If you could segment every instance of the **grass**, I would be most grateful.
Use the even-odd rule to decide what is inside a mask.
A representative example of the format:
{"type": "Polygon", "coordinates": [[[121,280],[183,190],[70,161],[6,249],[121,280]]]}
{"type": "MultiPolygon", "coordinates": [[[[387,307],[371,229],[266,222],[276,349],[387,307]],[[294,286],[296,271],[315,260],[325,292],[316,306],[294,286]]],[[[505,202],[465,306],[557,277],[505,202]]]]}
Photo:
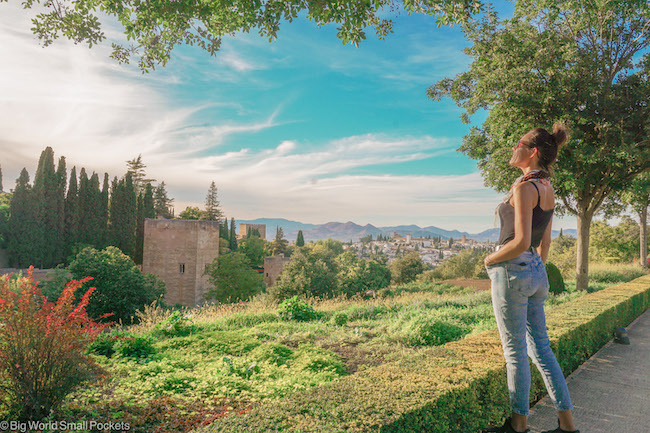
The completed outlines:
{"type": "MultiPolygon", "coordinates": [[[[305,322],[284,321],[277,316],[277,305],[263,295],[249,302],[230,305],[210,305],[183,312],[188,327],[179,330],[177,335],[164,335],[159,324],[169,322],[170,313],[154,303],[143,310],[139,324],[119,330],[117,350],[112,356],[94,355],[98,363],[110,373],[103,382],[92,384],[68,397],[65,407],[68,419],[113,419],[119,415],[121,421],[130,422],[132,431],[187,431],[239,411],[245,411],[257,401],[275,399],[389,362],[412,356],[429,347],[441,345],[495,327],[489,292],[435,283],[414,283],[383,291],[376,299],[310,299],[309,304],[323,314],[320,320],[305,322]]],[[[549,296],[547,303],[550,308],[582,296],[569,281],[567,293],[549,296]]],[[[604,288],[607,282],[593,285],[593,290],[604,288]]]]}

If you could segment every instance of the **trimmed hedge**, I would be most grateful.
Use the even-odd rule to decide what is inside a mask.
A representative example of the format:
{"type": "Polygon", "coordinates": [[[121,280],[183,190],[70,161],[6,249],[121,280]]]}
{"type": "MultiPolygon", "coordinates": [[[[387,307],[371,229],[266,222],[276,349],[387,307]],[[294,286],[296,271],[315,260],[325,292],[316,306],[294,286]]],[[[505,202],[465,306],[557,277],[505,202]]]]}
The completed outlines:
{"type": "MultiPolygon", "coordinates": [[[[297,393],[279,400],[262,402],[245,414],[227,416],[204,428],[203,432],[399,432],[474,432],[490,423],[501,422],[510,411],[506,383],[505,364],[497,331],[492,330],[438,347],[425,348],[414,355],[342,378],[338,381],[297,393]]],[[[615,328],[627,325],[650,306],[650,274],[630,282],[617,285],[579,298],[574,301],[554,307],[546,316],[553,349],[566,376],[573,371],[611,339],[615,328]]],[[[533,400],[546,392],[538,372],[533,381],[531,392],[533,400]]]]}

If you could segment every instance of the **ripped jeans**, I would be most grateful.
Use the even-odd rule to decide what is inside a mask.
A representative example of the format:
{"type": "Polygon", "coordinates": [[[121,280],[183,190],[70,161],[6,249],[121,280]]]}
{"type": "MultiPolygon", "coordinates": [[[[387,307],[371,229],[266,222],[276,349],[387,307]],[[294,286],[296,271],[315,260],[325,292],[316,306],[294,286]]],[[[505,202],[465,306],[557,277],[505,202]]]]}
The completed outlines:
{"type": "Polygon", "coordinates": [[[545,323],[544,303],[548,295],[549,285],[545,266],[538,253],[527,250],[516,258],[486,267],[491,283],[492,302],[506,362],[507,381],[512,411],[522,415],[528,415],[531,380],[530,366],[528,360],[529,355],[541,374],[547,390],[556,410],[562,411],[573,409],[564,375],[551,349],[545,323]]]}

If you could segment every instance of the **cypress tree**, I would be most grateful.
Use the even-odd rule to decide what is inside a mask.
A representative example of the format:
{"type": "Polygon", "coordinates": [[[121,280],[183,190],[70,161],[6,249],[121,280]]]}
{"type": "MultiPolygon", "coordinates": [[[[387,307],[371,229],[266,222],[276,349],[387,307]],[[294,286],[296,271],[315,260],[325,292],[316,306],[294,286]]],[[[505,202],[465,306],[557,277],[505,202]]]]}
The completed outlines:
{"type": "Polygon", "coordinates": [[[3,191],[2,178],[2,168],[0,163],[0,193],[4,192],[3,191]]]}
{"type": "Polygon", "coordinates": [[[67,181],[67,175],[66,162],[64,157],[60,157],[58,163],[56,174],[57,183],[56,206],[57,204],[56,227],[56,235],[55,264],[63,263],[66,257],[65,248],[65,201],[67,181]]]}
{"type": "Polygon", "coordinates": [[[137,157],[131,160],[127,161],[127,173],[130,173],[132,178],[136,195],[138,195],[144,192],[145,185],[152,182],[155,182],[155,179],[147,179],[145,170],[146,166],[142,160],[142,156],[140,153],[137,157]]]}
{"type": "Polygon", "coordinates": [[[220,238],[224,239],[228,241],[230,236],[228,225],[228,219],[224,218],[222,223],[220,225],[220,238]]]}
{"type": "Polygon", "coordinates": [[[234,217],[232,218],[231,219],[231,223],[229,235],[229,240],[230,242],[229,247],[232,252],[236,251],[238,246],[237,241],[235,230],[236,225],[234,217]]]}
{"type": "Polygon", "coordinates": [[[92,195],[89,186],[89,180],[85,169],[82,166],[79,177],[78,202],[78,210],[79,214],[78,219],[78,243],[88,245],[92,245],[89,235],[91,231],[92,195]]]}
{"type": "Polygon", "coordinates": [[[59,225],[59,209],[58,196],[59,184],[54,166],[54,153],[51,147],[47,147],[41,154],[34,180],[34,195],[32,196],[38,210],[38,217],[39,225],[35,228],[37,232],[37,257],[35,257],[35,263],[42,268],[47,268],[52,267],[57,264],[57,246],[60,239],[58,231],[59,225]]]}
{"type": "Polygon", "coordinates": [[[90,220],[90,231],[88,234],[88,243],[96,248],[102,248],[105,243],[105,229],[102,225],[104,221],[102,214],[102,193],[100,189],[99,176],[94,171],[88,183],[89,191],[89,206],[87,216],[90,220]]]}
{"type": "Polygon", "coordinates": [[[109,201],[109,177],[108,173],[105,173],[101,192],[101,198],[99,210],[99,215],[100,217],[98,222],[101,232],[101,247],[103,248],[108,245],[108,223],[109,201]]]}
{"type": "Polygon", "coordinates": [[[153,190],[152,185],[149,183],[145,186],[143,202],[144,210],[144,217],[152,219],[156,218],[156,214],[154,206],[153,190]]]}
{"type": "Polygon", "coordinates": [[[119,226],[120,222],[119,217],[119,210],[122,200],[122,189],[117,177],[114,177],[111,184],[111,191],[109,203],[109,215],[108,238],[108,245],[117,246],[119,235],[119,226]]]}
{"type": "Polygon", "coordinates": [[[36,229],[39,224],[38,215],[37,202],[33,199],[34,192],[29,182],[29,174],[24,167],[16,181],[16,184],[10,205],[10,215],[8,225],[8,247],[11,265],[15,267],[27,267],[35,263],[36,252],[39,247],[38,240],[38,233],[36,229]]]}
{"type": "Polygon", "coordinates": [[[110,206],[110,229],[112,245],[117,247],[125,254],[133,258],[135,257],[136,235],[137,213],[137,206],[135,192],[132,180],[130,173],[128,173],[118,182],[116,178],[113,182],[114,186],[110,206]]]}
{"type": "Polygon", "coordinates": [[[69,184],[65,204],[65,256],[67,257],[72,253],[73,247],[79,240],[79,219],[80,215],[79,210],[79,197],[77,184],[76,167],[73,167],[71,171],[69,184]]]}
{"type": "Polygon", "coordinates": [[[297,234],[296,246],[301,247],[305,244],[302,230],[299,230],[298,235],[297,234]]]}
{"type": "Polygon", "coordinates": [[[142,194],[141,192],[137,197],[137,203],[136,207],[137,211],[136,226],[136,243],[135,247],[134,260],[136,264],[142,264],[143,258],[144,229],[145,212],[144,205],[144,190],[142,194]]]}

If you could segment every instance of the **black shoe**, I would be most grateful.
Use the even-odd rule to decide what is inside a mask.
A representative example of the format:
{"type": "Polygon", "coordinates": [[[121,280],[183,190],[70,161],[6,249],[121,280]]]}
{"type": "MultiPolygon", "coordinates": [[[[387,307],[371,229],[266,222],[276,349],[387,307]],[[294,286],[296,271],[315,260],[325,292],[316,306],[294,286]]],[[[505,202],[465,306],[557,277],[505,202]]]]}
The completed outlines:
{"type": "Polygon", "coordinates": [[[528,433],[530,429],[526,429],[526,430],[522,432],[518,432],[512,428],[511,423],[511,418],[507,418],[504,423],[503,426],[497,427],[487,427],[489,428],[483,430],[482,433],[528,433]]]}
{"type": "Polygon", "coordinates": [[[569,431],[564,430],[560,428],[560,422],[558,419],[558,426],[557,428],[553,430],[544,431],[541,433],[580,433],[580,431],[579,430],[569,431]]]}

